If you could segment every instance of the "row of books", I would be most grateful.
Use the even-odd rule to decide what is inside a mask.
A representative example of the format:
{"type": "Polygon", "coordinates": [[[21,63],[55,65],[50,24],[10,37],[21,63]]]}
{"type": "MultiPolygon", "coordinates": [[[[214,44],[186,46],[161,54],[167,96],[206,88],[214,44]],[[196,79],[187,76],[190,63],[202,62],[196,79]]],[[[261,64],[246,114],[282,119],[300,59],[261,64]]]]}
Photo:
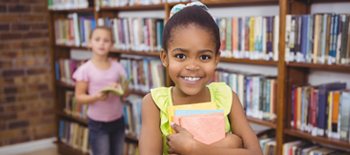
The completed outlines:
{"type": "Polygon", "coordinates": [[[139,148],[137,144],[133,143],[125,142],[124,145],[124,150],[123,155],[139,155],[139,148]]]}
{"type": "Polygon", "coordinates": [[[69,59],[61,59],[57,61],[56,60],[55,64],[56,80],[66,84],[74,86],[75,84],[75,82],[72,77],[73,73],[77,70],[77,68],[84,64],[86,61],[75,60],[69,59]]]}
{"type": "Polygon", "coordinates": [[[222,54],[221,57],[236,58],[244,58],[244,59],[276,61],[278,60],[279,24],[279,16],[259,16],[255,17],[249,17],[227,18],[219,18],[215,20],[220,30],[221,45],[220,50],[222,54]]]}
{"type": "Polygon", "coordinates": [[[307,141],[296,140],[298,141],[293,141],[285,143],[283,146],[283,155],[325,155],[346,155],[350,154],[350,152],[346,152],[344,151],[331,148],[324,147],[320,145],[316,145],[307,141]]]}
{"type": "Polygon", "coordinates": [[[311,86],[307,85],[301,86],[297,86],[293,87],[292,92],[292,102],[291,121],[291,127],[297,129],[311,133],[314,136],[322,136],[349,141],[349,128],[350,120],[349,122],[350,104],[350,90],[346,90],[346,83],[335,82],[337,83],[332,83],[324,84],[317,86],[311,86]]]}
{"type": "Polygon", "coordinates": [[[86,104],[78,104],[75,99],[74,92],[75,91],[67,90],[66,91],[65,98],[66,98],[64,110],[63,110],[66,114],[83,119],[87,119],[87,113],[88,105],[86,104]]]}
{"type": "Polygon", "coordinates": [[[91,155],[91,149],[88,140],[88,132],[89,132],[88,128],[77,123],[65,120],[60,120],[59,129],[59,135],[60,141],[69,146],[73,148],[81,151],[85,153],[90,153],[91,155]]]}
{"type": "Polygon", "coordinates": [[[58,10],[75,9],[84,8],[93,7],[94,5],[94,0],[48,0],[48,9],[51,10],[58,10]]]}
{"type": "Polygon", "coordinates": [[[124,102],[123,108],[124,114],[125,124],[126,128],[125,130],[125,134],[135,136],[133,137],[139,138],[141,127],[141,101],[127,101],[129,102],[124,102]]]}
{"type": "Polygon", "coordinates": [[[165,0],[96,0],[96,5],[102,7],[120,7],[127,6],[144,5],[153,5],[158,4],[165,3],[165,0]]]}
{"type": "Polygon", "coordinates": [[[140,51],[160,51],[162,46],[162,35],[164,24],[163,19],[149,18],[119,18],[121,19],[113,18],[99,18],[99,24],[107,26],[111,28],[113,32],[114,40],[115,41],[114,46],[115,49],[127,50],[140,51]]]}
{"type": "Polygon", "coordinates": [[[77,13],[70,13],[72,14],[68,14],[68,18],[62,19],[57,19],[55,22],[55,34],[56,44],[60,45],[77,46],[77,47],[82,46],[87,47],[87,45],[91,31],[92,30],[96,27],[96,22],[94,16],[86,14],[82,15],[78,15],[77,13]]]}
{"type": "Polygon", "coordinates": [[[266,76],[254,74],[243,73],[241,72],[231,71],[223,69],[217,69],[214,74],[211,82],[224,82],[231,87],[231,88],[238,96],[246,112],[246,115],[252,117],[261,119],[272,120],[276,120],[276,106],[277,80],[275,76],[266,76]]]}
{"type": "Polygon", "coordinates": [[[350,42],[349,19],[350,15],[344,14],[334,14],[331,13],[327,14],[299,15],[286,15],[286,45],[285,54],[287,62],[302,62],[324,64],[333,64],[348,65],[350,60],[350,42]]]}
{"type": "Polygon", "coordinates": [[[276,138],[269,138],[263,137],[265,138],[259,138],[259,143],[261,148],[264,155],[273,155],[277,154],[274,152],[276,152],[275,147],[276,149],[276,138]]]}
{"type": "Polygon", "coordinates": [[[129,59],[123,58],[119,61],[125,69],[127,73],[128,77],[129,77],[133,76],[133,80],[129,83],[129,88],[133,90],[145,92],[149,92],[151,90],[150,89],[159,87],[166,86],[166,72],[160,60],[160,59],[151,58],[139,59],[129,59]]]}

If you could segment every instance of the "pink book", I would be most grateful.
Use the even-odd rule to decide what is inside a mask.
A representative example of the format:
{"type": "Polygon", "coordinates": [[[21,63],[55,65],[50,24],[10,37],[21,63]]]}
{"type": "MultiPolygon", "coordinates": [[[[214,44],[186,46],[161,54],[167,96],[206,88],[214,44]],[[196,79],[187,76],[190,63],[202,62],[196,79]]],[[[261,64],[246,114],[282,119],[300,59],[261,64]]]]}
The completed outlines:
{"type": "Polygon", "coordinates": [[[219,116],[216,112],[213,116],[213,114],[203,114],[206,115],[210,115],[208,116],[203,116],[199,115],[195,116],[196,115],[184,117],[180,117],[179,122],[180,126],[188,130],[194,137],[194,139],[208,145],[216,142],[225,138],[225,116],[221,113],[219,116]]]}

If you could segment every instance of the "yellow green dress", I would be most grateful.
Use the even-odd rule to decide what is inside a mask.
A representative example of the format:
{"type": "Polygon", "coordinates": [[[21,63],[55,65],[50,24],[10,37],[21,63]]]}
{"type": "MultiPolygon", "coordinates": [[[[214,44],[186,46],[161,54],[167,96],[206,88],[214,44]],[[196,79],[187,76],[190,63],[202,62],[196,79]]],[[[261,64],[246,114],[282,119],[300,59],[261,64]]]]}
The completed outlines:
{"type": "MultiPolygon", "coordinates": [[[[163,87],[159,88],[151,89],[151,95],[153,100],[157,106],[160,110],[160,117],[161,121],[160,124],[160,128],[162,133],[163,143],[163,155],[168,155],[167,151],[169,147],[166,143],[167,141],[166,136],[170,134],[170,129],[169,131],[170,123],[168,117],[167,107],[169,106],[173,106],[172,98],[171,93],[172,87],[163,87]]],[[[230,132],[230,124],[227,116],[230,112],[231,111],[232,99],[232,92],[231,88],[224,83],[222,82],[214,82],[206,86],[210,92],[210,96],[211,102],[216,102],[217,106],[218,109],[222,109],[224,111],[224,115],[226,118],[225,120],[226,132],[230,132]]]]}

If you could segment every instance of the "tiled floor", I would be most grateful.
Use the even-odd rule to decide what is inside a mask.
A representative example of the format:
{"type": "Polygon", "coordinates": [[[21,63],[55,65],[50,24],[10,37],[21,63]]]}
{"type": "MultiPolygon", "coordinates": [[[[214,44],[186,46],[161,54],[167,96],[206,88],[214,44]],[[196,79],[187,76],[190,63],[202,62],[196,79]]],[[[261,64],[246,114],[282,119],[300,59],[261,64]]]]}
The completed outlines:
{"type": "Polygon", "coordinates": [[[45,150],[42,150],[34,152],[27,153],[23,154],[18,154],[21,155],[61,155],[63,154],[59,154],[56,147],[48,149],[45,150]]]}

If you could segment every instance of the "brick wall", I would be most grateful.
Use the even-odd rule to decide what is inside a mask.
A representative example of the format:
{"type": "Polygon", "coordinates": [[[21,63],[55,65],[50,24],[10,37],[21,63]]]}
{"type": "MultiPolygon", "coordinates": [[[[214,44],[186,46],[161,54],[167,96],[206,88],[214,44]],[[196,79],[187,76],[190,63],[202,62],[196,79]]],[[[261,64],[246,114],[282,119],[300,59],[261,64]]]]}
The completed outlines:
{"type": "Polygon", "coordinates": [[[0,0],[0,146],[8,145],[51,137],[55,135],[53,92],[51,70],[50,66],[49,33],[47,14],[47,0],[0,0]]]}

